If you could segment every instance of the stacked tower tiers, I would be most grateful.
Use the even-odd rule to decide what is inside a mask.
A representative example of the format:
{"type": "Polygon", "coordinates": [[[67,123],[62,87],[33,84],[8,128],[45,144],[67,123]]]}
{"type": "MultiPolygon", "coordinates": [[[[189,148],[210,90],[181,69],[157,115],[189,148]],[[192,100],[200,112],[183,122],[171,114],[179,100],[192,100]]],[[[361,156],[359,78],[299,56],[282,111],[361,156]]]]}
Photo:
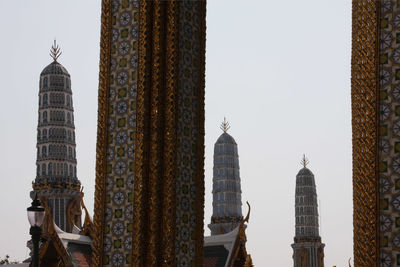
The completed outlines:
{"type": "Polygon", "coordinates": [[[241,187],[239,169],[239,161],[237,145],[233,137],[224,131],[215,144],[214,149],[213,187],[213,213],[209,227],[212,235],[228,233],[238,226],[241,222],[242,216],[241,187]]]}
{"type": "Polygon", "coordinates": [[[315,181],[313,173],[306,167],[307,161],[305,156],[303,160],[304,166],[298,173],[296,177],[295,204],[295,231],[294,244],[292,244],[293,251],[294,267],[301,267],[305,266],[310,267],[324,267],[324,245],[321,241],[321,238],[319,234],[318,211],[317,197],[315,181]]]}
{"type": "Polygon", "coordinates": [[[71,84],[70,76],[66,69],[59,63],[55,60],[51,64],[44,68],[40,76],[39,105],[37,135],[37,143],[36,178],[33,184],[32,199],[36,193],[42,200],[45,199],[52,214],[53,220],[62,230],[71,232],[74,224],[80,225],[80,201],[80,182],[77,177],[77,167],[76,152],[75,133],[71,84]]]}

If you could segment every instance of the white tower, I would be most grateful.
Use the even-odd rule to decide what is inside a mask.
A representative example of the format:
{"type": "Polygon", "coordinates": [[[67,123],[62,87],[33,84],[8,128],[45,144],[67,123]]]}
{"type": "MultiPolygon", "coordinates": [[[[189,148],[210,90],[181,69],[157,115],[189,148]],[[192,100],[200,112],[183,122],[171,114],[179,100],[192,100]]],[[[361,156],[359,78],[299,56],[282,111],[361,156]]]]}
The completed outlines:
{"type": "Polygon", "coordinates": [[[211,218],[211,224],[208,225],[211,231],[211,235],[222,234],[230,232],[238,226],[242,219],[241,187],[239,169],[239,161],[237,145],[233,137],[226,132],[230,127],[228,122],[225,119],[221,126],[223,132],[215,144],[214,149],[213,187],[213,214],[211,218]]]}
{"type": "Polygon", "coordinates": [[[308,163],[307,157],[303,156],[303,160],[301,162],[303,167],[296,176],[295,207],[295,219],[296,217],[294,244],[292,244],[293,251],[294,267],[324,267],[324,245],[321,241],[321,238],[319,234],[318,211],[317,197],[315,181],[313,173],[306,167],[308,163]]]}
{"type": "Polygon", "coordinates": [[[37,134],[37,159],[36,163],[37,169],[36,178],[33,184],[32,199],[36,193],[41,199],[45,199],[50,208],[54,222],[64,231],[71,232],[74,224],[80,227],[81,221],[80,216],[81,212],[80,205],[81,184],[77,177],[77,168],[75,134],[72,96],[70,76],[68,72],[57,60],[61,53],[55,41],[51,51],[53,62],[43,69],[40,75],[39,106],[37,134]]]}

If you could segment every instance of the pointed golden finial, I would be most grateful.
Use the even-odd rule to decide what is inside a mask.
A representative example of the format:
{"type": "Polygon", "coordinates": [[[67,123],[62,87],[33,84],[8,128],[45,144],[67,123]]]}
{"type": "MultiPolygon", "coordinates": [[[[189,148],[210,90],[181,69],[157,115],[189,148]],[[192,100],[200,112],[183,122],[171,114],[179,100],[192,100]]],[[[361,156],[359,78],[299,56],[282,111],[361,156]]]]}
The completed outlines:
{"type": "Polygon", "coordinates": [[[225,117],[224,116],[224,120],[221,124],[220,129],[223,130],[224,133],[226,133],[230,128],[229,122],[227,122],[225,117]]]}
{"type": "Polygon", "coordinates": [[[54,40],[54,43],[50,51],[50,56],[54,59],[52,60],[57,61],[58,58],[62,53],[59,47],[56,43],[56,40],[54,40]]]}
{"type": "Polygon", "coordinates": [[[306,167],[309,163],[309,161],[306,157],[304,153],[303,155],[303,159],[301,161],[301,166],[302,164],[305,169],[306,167]]]}

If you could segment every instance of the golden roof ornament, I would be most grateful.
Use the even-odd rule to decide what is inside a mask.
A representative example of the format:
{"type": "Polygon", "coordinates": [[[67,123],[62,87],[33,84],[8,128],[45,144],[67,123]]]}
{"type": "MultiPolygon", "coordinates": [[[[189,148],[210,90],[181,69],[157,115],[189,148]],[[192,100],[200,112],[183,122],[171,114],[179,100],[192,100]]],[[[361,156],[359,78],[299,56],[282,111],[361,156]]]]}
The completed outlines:
{"type": "Polygon", "coordinates": [[[53,44],[51,49],[50,51],[50,55],[53,59],[54,61],[58,61],[57,60],[62,53],[59,47],[56,43],[56,40],[54,40],[54,44],[53,44]]]}
{"type": "Polygon", "coordinates": [[[225,134],[230,128],[230,126],[228,120],[227,122],[225,117],[224,116],[224,120],[221,124],[220,128],[225,134]]]}
{"type": "Polygon", "coordinates": [[[302,164],[305,169],[306,167],[309,163],[309,161],[306,157],[304,153],[303,155],[303,159],[301,161],[301,166],[302,164]]]}

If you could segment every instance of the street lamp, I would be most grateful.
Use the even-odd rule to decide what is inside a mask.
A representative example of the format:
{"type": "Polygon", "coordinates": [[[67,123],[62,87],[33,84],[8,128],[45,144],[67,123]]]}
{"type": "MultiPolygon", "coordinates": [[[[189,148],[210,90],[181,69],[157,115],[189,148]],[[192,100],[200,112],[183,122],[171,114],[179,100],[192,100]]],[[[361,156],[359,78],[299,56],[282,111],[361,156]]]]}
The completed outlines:
{"type": "Polygon", "coordinates": [[[27,210],[28,219],[31,226],[30,231],[31,237],[32,235],[33,249],[33,267],[39,267],[39,257],[38,253],[39,247],[39,242],[41,235],[41,225],[42,225],[45,214],[45,209],[42,207],[36,193],[35,198],[31,204],[31,207],[28,207],[27,210]]]}

